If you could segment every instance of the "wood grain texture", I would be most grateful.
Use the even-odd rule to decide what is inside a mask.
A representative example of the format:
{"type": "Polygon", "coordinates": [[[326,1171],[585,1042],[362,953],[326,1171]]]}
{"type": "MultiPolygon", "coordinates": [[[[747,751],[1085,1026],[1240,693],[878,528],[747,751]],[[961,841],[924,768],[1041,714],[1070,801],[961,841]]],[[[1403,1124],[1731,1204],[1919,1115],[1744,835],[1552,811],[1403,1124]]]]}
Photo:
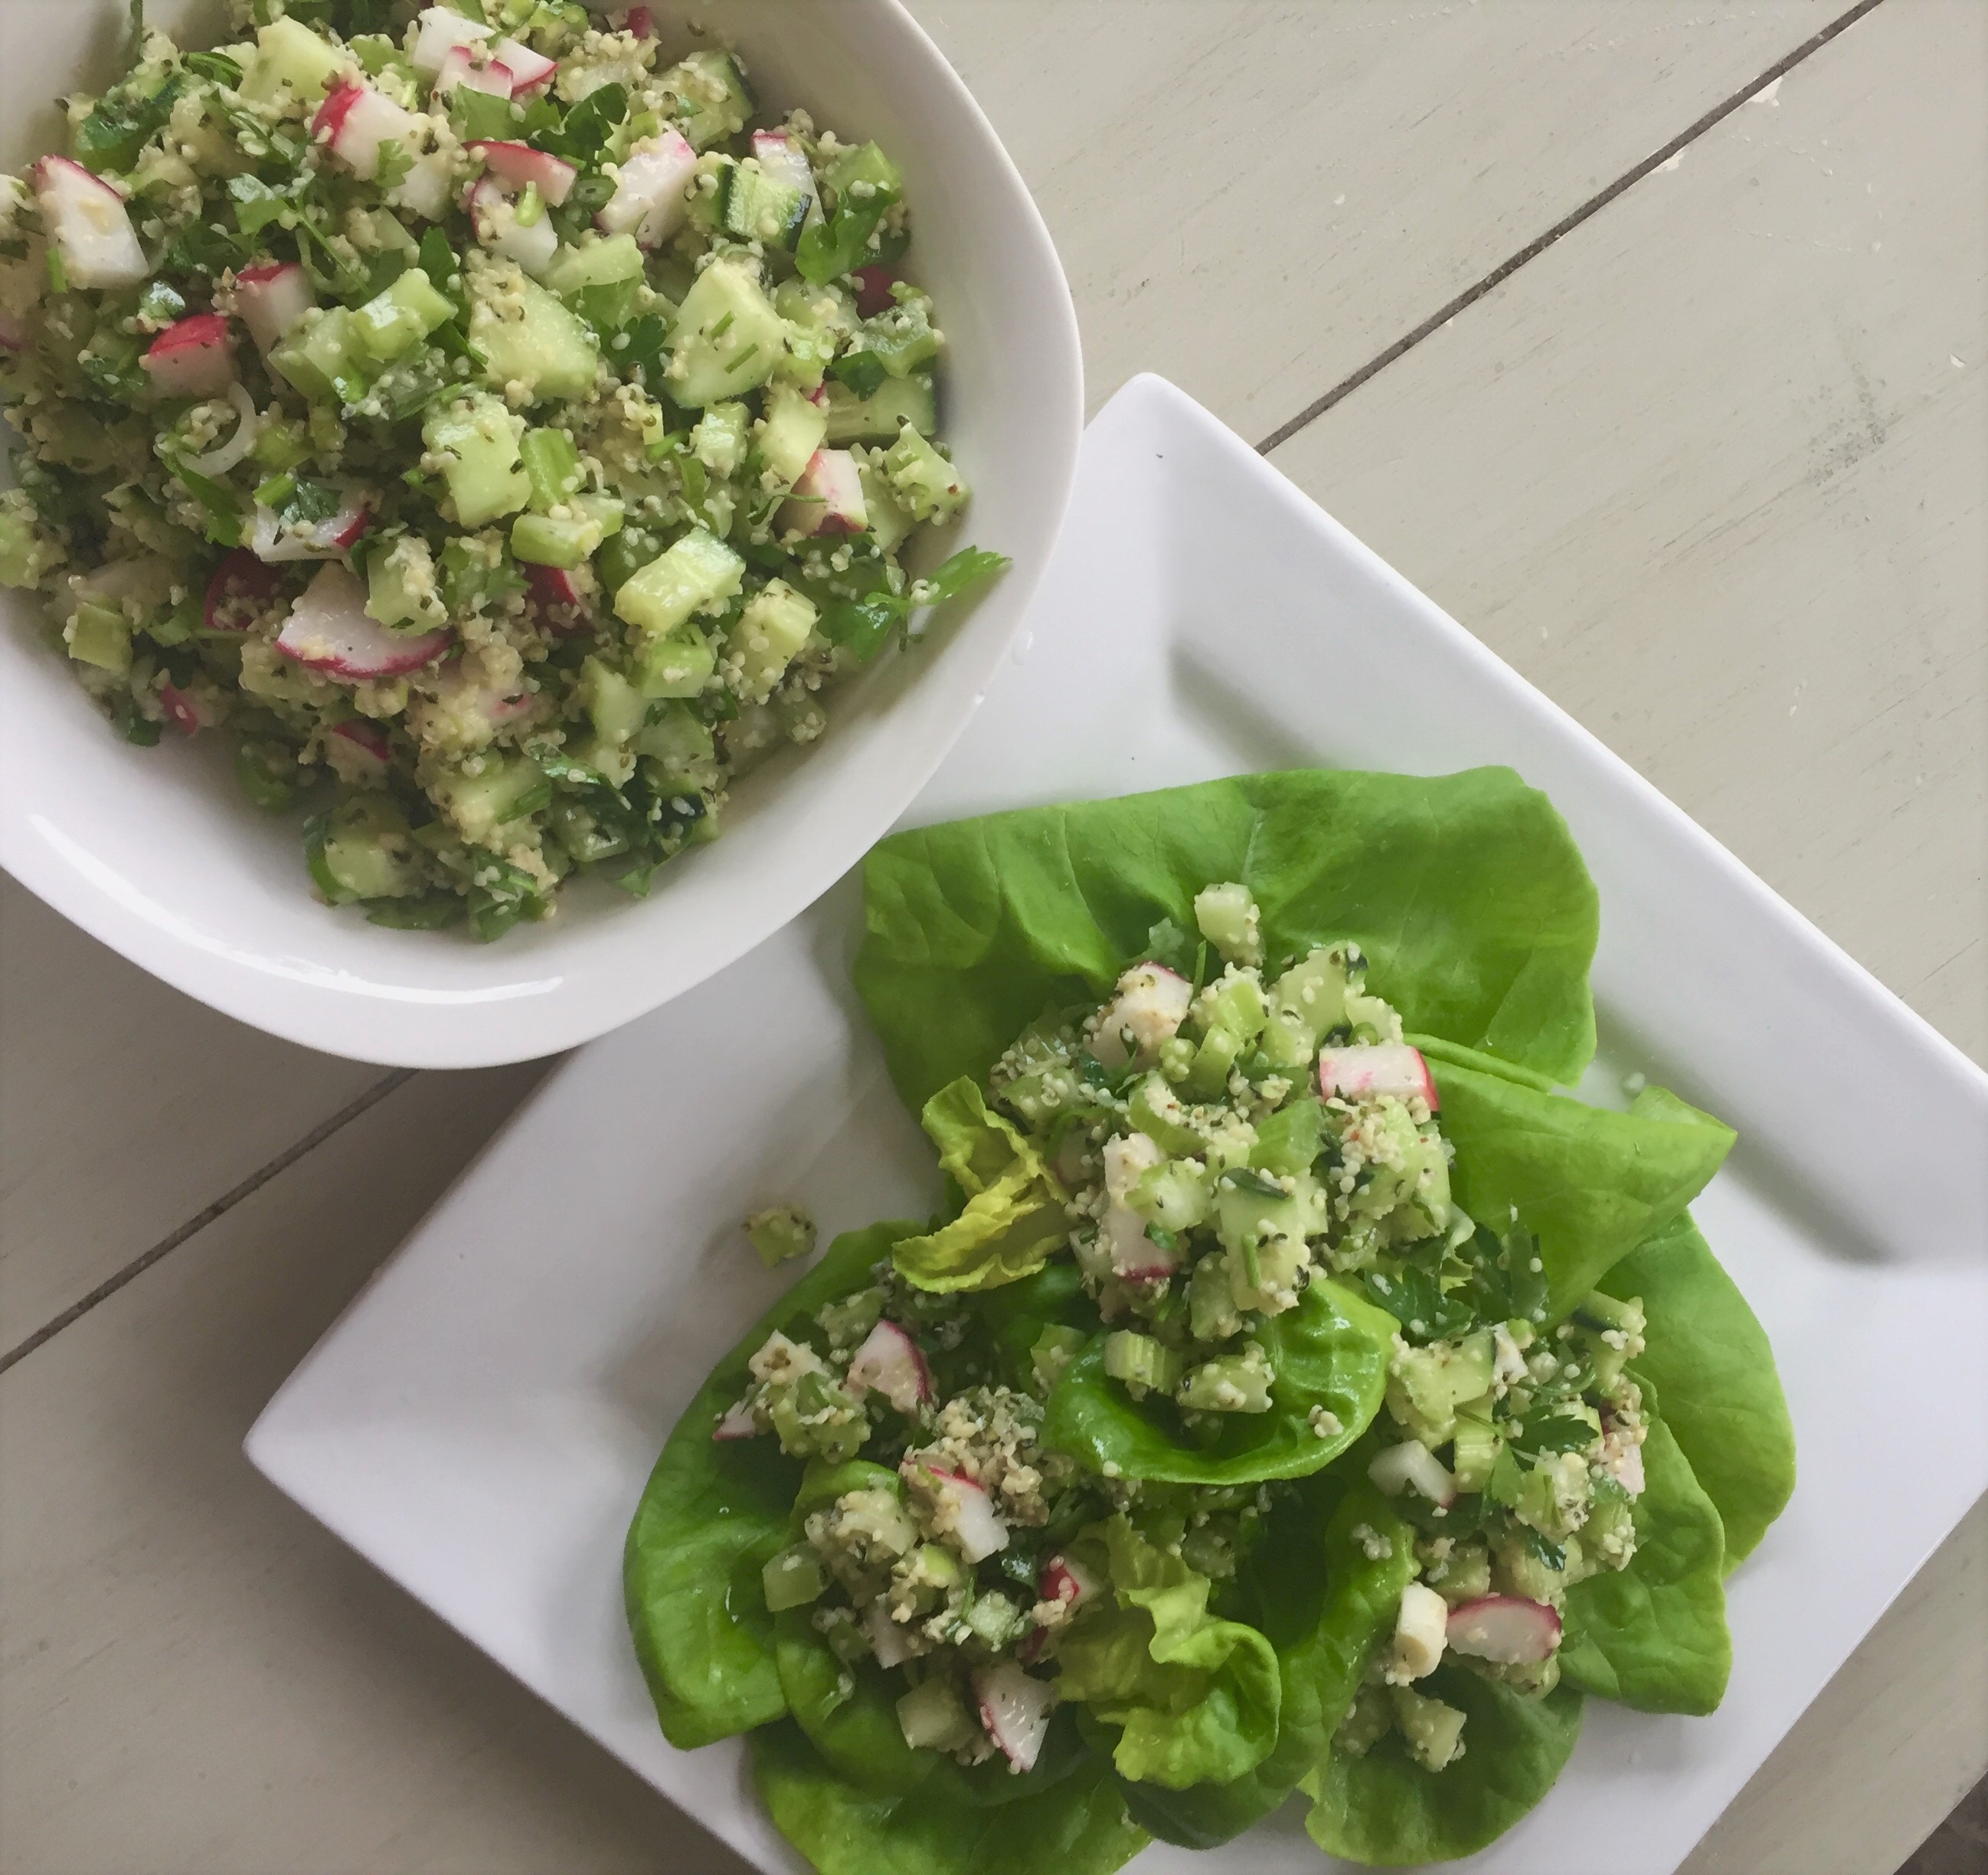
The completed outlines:
{"type": "Polygon", "coordinates": [[[1259,439],[1841,12],[1850,0],[1706,5],[1699,0],[911,0],[913,10],[979,96],[1033,191],[1057,239],[1077,303],[1092,408],[1139,370],[1165,374],[1250,440],[1259,439]]]}
{"type": "Polygon", "coordinates": [[[1988,1061],[1988,126],[1979,103],[1988,59],[1988,12],[1965,0],[1882,6],[1521,272],[1276,452],[1272,459],[1334,514],[1601,736],[1961,1047],[1988,1061]]]}

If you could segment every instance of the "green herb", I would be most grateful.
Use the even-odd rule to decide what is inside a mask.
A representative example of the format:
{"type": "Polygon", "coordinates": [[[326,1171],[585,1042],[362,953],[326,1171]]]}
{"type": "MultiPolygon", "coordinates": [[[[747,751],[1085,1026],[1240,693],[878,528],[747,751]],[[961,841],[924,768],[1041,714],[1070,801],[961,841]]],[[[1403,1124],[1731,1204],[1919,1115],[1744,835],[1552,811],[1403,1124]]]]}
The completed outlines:
{"type": "Polygon", "coordinates": [[[230,89],[238,88],[243,76],[242,69],[233,60],[223,54],[210,52],[197,52],[182,55],[181,64],[194,74],[230,89]]]}

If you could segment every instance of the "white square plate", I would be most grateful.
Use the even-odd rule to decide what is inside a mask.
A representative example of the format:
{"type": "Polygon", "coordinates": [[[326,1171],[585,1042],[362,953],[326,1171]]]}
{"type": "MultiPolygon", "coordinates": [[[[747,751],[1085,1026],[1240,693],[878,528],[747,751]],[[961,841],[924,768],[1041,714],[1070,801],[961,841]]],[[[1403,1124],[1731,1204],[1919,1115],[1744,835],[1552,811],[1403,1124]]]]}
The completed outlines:
{"type": "MultiPolygon", "coordinates": [[[[262,816],[243,800],[232,774],[232,739],[210,735],[137,750],[119,740],[35,629],[42,609],[31,595],[0,591],[0,865],[79,926],[166,981],[232,1016],[309,1047],[363,1060],[418,1067],[468,1067],[539,1057],[592,1040],[699,983],[785,924],[857,861],[929,779],[999,668],[1051,554],[1073,475],[1084,414],[1080,339],[1061,265],[1025,184],[964,85],[898,0],[841,0],[827,8],[777,0],[666,0],[661,40],[669,58],[691,47],[690,19],[740,51],[769,110],[805,104],[822,127],[877,139],[901,164],[917,225],[906,270],[934,293],[949,340],[939,382],[945,435],[976,491],[951,538],[1008,554],[1013,567],[908,655],[889,652],[830,699],[831,730],[818,745],[778,754],[732,796],[723,838],[673,863],[640,905],[600,880],[576,882],[553,919],[481,946],[465,934],[390,931],[328,909],[313,896],[300,848],[301,816],[262,816]]],[[[0,168],[56,144],[56,95],[113,76],[127,19],[124,0],[0,0],[0,168]]],[[[222,37],[220,0],[154,0],[147,18],[198,46],[222,37]]],[[[911,550],[925,570],[950,547],[928,538],[911,550]]]]}
{"type": "MultiPolygon", "coordinates": [[[[1090,427],[1068,525],[1026,636],[962,743],[914,809],[918,821],[1310,763],[1434,772],[1503,761],[1548,791],[1571,824],[1601,888],[1603,936],[1594,973],[1604,1051],[1584,1091],[1619,1103],[1621,1077],[1638,1069],[1736,1123],[1743,1142],[1696,1212],[1774,1339],[1800,1442],[1801,1484],[1789,1511],[1730,1584],[1736,1663],[1727,1701],[1709,1720],[1646,1717],[1593,1701],[1578,1753],[1549,1800],[1473,1867],[1590,1875],[1601,1841],[1613,1875],[1672,1870],[1988,1482],[1988,1450],[1978,1438],[1980,1356],[1988,1318],[1988,1079],[1630,771],[1170,385],[1138,379],[1090,427]]],[[[623,1531],[668,1427],[712,1361],[788,1279],[759,1269],[736,1222],[755,1203],[793,1196],[833,1231],[930,1207],[938,1186],[928,1149],[892,1095],[847,982],[857,905],[848,881],[803,919],[681,1001],[592,1046],[546,1085],[288,1383],[251,1433],[249,1456],[283,1490],[761,1868],[798,1869],[756,1803],[738,1741],[681,1755],[661,1737],[623,1628],[619,1569],[623,1531]]],[[[1155,1846],[1139,1867],[1255,1875],[1321,1867],[1292,1806],[1239,1844],[1200,1856],[1155,1846]]]]}

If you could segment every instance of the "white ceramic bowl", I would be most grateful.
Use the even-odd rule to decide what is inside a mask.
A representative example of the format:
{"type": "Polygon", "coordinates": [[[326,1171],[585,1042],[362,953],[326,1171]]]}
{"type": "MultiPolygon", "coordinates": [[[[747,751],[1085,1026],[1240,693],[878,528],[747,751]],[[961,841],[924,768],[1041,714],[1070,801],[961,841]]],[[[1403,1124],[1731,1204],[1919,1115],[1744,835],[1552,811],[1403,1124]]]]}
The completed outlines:
{"type": "MultiPolygon", "coordinates": [[[[958,536],[1007,553],[1015,564],[986,595],[908,655],[891,654],[833,697],[830,733],[810,751],[783,754],[741,787],[723,838],[673,863],[641,904],[585,881],[565,894],[557,916],[482,946],[462,935],[384,931],[316,902],[303,864],[296,819],[263,817],[238,794],[219,736],[135,749],[118,739],[36,632],[38,607],[24,594],[0,594],[0,865],[74,922],[166,981],[233,1016],[306,1045],[357,1058],[411,1066],[464,1067],[529,1058],[586,1041],[689,989],[783,926],[852,865],[908,805],[964,728],[1014,637],[1055,540],[1071,485],[1084,409],[1075,313],[1052,242],[1019,176],[961,81],[896,0],[701,0],[661,9],[669,22],[693,14],[741,52],[766,102],[806,107],[823,126],[880,140],[903,168],[917,222],[909,269],[935,293],[951,344],[942,382],[943,432],[976,489],[958,536]]],[[[113,75],[126,11],[122,0],[5,0],[0,5],[0,161],[15,168],[57,140],[52,97],[113,75]]],[[[218,7],[153,5],[159,24],[207,22],[211,42],[218,7]]]]}

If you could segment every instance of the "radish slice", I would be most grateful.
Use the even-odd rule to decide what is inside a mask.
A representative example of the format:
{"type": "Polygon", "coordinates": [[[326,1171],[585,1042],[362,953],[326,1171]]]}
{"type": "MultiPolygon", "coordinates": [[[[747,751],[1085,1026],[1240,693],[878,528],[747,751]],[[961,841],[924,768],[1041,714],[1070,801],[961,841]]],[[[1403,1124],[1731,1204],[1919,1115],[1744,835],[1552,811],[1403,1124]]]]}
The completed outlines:
{"type": "Polygon", "coordinates": [[[914,1656],[905,1628],[892,1619],[885,1602],[878,1599],[871,1603],[864,1616],[864,1627],[880,1666],[888,1670],[895,1667],[914,1656]]]}
{"type": "Polygon", "coordinates": [[[306,313],[317,304],[313,286],[305,269],[294,262],[261,266],[247,269],[237,275],[235,289],[236,309],[259,349],[265,352],[278,343],[306,313]]]}
{"type": "Polygon", "coordinates": [[[255,616],[284,590],[284,576],[245,548],[230,550],[211,578],[205,595],[203,622],[208,630],[245,631],[255,616]]]}
{"type": "Polygon", "coordinates": [[[858,1393],[873,1389],[883,1393],[898,1411],[908,1415],[934,1396],[929,1369],[916,1341],[898,1324],[880,1320],[853,1355],[846,1377],[850,1388],[858,1393]]]}
{"type": "Polygon", "coordinates": [[[335,564],[324,567],[296,604],[275,643],[279,652],[304,667],[347,679],[362,680],[407,674],[433,662],[448,648],[451,635],[444,629],[412,637],[389,631],[365,613],[367,590],[364,583],[344,567],[335,564]]]}
{"type": "Polygon", "coordinates": [[[27,349],[29,341],[29,329],[24,320],[12,315],[0,314],[0,350],[17,354],[27,349]]]}
{"type": "Polygon", "coordinates": [[[1006,1547],[1009,1538],[1007,1526],[995,1511],[985,1489],[966,1475],[938,1467],[918,1454],[910,1454],[901,1464],[901,1471],[911,1487],[931,1501],[942,1534],[952,1534],[969,1562],[975,1563],[1006,1547]]]}
{"type": "Polygon", "coordinates": [[[207,398],[221,396],[238,381],[232,339],[226,316],[217,313],[207,313],[181,319],[159,333],[143,357],[143,365],[157,394],[167,398],[207,398]]]}
{"type": "Polygon", "coordinates": [[[802,536],[851,534],[862,532],[868,525],[867,508],[859,469],[851,453],[845,449],[817,448],[792,490],[792,496],[780,510],[779,526],[788,534],[802,536]]]}
{"type": "Polygon", "coordinates": [[[343,553],[363,535],[370,520],[370,509],[357,496],[348,495],[340,512],[301,535],[285,531],[274,511],[259,506],[252,525],[249,544],[256,557],[272,564],[336,557],[343,553]]]}
{"type": "Polygon", "coordinates": [[[1388,1095],[1403,1101],[1420,1096],[1432,1113],[1439,1108],[1439,1091],[1424,1058],[1418,1050],[1405,1044],[1381,1044],[1321,1049],[1318,1062],[1318,1083],[1322,1096],[1349,1100],[1388,1095]]]}
{"type": "Polygon", "coordinates": [[[389,760],[390,743],[387,733],[379,724],[363,718],[357,718],[335,725],[329,733],[369,763],[383,770],[389,760]]]}
{"type": "Polygon", "coordinates": [[[195,735],[207,725],[195,702],[169,681],[161,686],[160,699],[167,716],[173,724],[189,738],[195,735]]]}
{"type": "Polygon", "coordinates": [[[1102,1585],[1088,1569],[1067,1556],[1058,1555],[1046,1559],[1040,1568],[1037,1580],[1038,1596],[1044,1602],[1060,1603],[1073,1613],[1097,1593],[1102,1585]]]}
{"type": "Polygon", "coordinates": [[[1127,1037],[1140,1054],[1148,1053],[1176,1034],[1186,1016],[1193,997],[1192,986],[1175,971],[1150,960],[1128,970],[1120,979],[1113,1000],[1101,1011],[1089,1048],[1093,1056],[1107,1067],[1121,1068],[1128,1062],[1127,1037]]]}
{"type": "Polygon", "coordinates": [[[1419,1440],[1411,1440],[1387,1447],[1369,1464],[1368,1476],[1375,1486],[1392,1497],[1411,1487],[1432,1502],[1446,1508],[1455,1501],[1457,1493],[1453,1477],[1419,1440]]]}
{"type": "Polygon", "coordinates": [[[478,181],[469,191],[465,205],[479,243],[520,266],[527,274],[536,276],[549,265],[559,249],[559,235],[549,217],[544,215],[529,225],[519,222],[515,205],[495,181],[487,177],[478,181]]]}
{"type": "Polygon", "coordinates": [[[596,215],[597,225],[608,234],[631,233],[642,248],[654,248],[671,237],[682,226],[689,210],[685,191],[696,170],[697,153],[678,131],[671,128],[635,144],[617,170],[615,194],[596,215]]]}
{"type": "Polygon", "coordinates": [[[857,301],[859,313],[867,319],[889,310],[895,303],[891,290],[894,277],[886,265],[874,264],[854,270],[853,276],[857,283],[857,301]]]}
{"type": "Polygon", "coordinates": [[[630,8],[626,17],[625,30],[637,38],[644,39],[657,37],[651,9],[647,5],[637,5],[630,8]]]}
{"type": "Polygon", "coordinates": [[[133,285],[144,279],[148,271],[144,252],[130,221],[123,196],[117,189],[70,158],[54,156],[42,158],[32,169],[33,186],[47,230],[55,240],[69,284],[79,288],[103,289],[133,285]]]}
{"type": "Polygon", "coordinates": [[[380,148],[387,142],[413,145],[418,136],[418,120],[384,94],[355,80],[345,80],[333,87],[312,121],[313,137],[326,144],[340,162],[362,179],[371,180],[377,174],[380,148]]]}
{"type": "Polygon", "coordinates": [[[451,49],[433,84],[434,94],[439,98],[461,88],[509,99],[516,90],[515,76],[509,66],[494,57],[486,58],[460,46],[451,49]]]}
{"type": "Polygon", "coordinates": [[[532,563],[526,563],[524,570],[542,621],[550,630],[566,635],[586,624],[587,602],[569,570],[532,563]]]}
{"type": "Polygon", "coordinates": [[[971,1679],[984,1730],[1017,1774],[1029,1772],[1037,1760],[1057,1700],[1053,1684],[1032,1677],[1014,1661],[1005,1661],[975,1671],[971,1679]]]}
{"type": "Polygon", "coordinates": [[[793,137],[783,131],[755,130],[751,139],[752,152],[764,173],[773,181],[798,191],[808,205],[807,215],[812,217],[818,215],[818,198],[813,173],[803,151],[793,137]]]}
{"type": "Polygon", "coordinates": [[[444,7],[434,6],[423,10],[418,16],[418,30],[407,57],[418,71],[431,80],[441,71],[451,51],[478,46],[494,37],[495,29],[444,7]]]}
{"type": "Polygon", "coordinates": [[[499,41],[492,49],[493,56],[511,76],[512,96],[526,96],[548,86],[557,71],[557,62],[529,49],[516,40],[509,38],[499,41]]]}
{"type": "Polygon", "coordinates": [[[760,1436],[760,1428],[751,1409],[742,1401],[732,1406],[718,1420],[714,1428],[712,1437],[714,1442],[730,1442],[760,1436]]]}
{"type": "Polygon", "coordinates": [[[488,174],[521,190],[528,185],[536,185],[543,200],[552,207],[563,205],[579,175],[575,166],[563,159],[522,143],[487,140],[472,141],[466,147],[483,160],[488,174]]]}
{"type": "Polygon", "coordinates": [[[1560,1615],[1549,1605],[1522,1598],[1492,1595],[1461,1604],[1449,1612],[1447,1622],[1447,1643],[1453,1651],[1503,1664],[1530,1664],[1544,1660],[1557,1650],[1562,1633],[1560,1615]]]}

